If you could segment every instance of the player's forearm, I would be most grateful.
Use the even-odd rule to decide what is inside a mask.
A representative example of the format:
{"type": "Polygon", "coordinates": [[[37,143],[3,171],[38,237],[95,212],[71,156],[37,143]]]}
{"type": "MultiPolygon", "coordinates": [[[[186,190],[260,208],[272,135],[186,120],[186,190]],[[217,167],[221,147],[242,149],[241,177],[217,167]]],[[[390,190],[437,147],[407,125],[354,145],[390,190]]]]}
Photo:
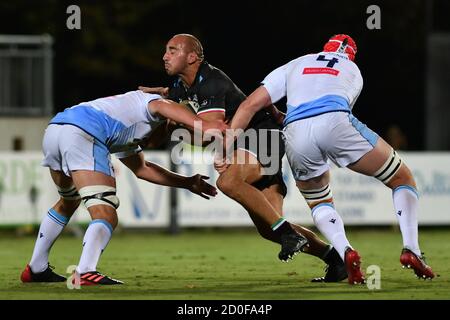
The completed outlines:
{"type": "Polygon", "coordinates": [[[199,132],[194,132],[194,130],[190,128],[184,128],[189,131],[190,135],[190,140],[186,141],[185,142],[193,146],[197,146],[204,147],[210,144],[213,140],[214,139],[210,136],[208,136],[199,132]]]}
{"type": "Polygon", "coordinates": [[[172,120],[178,123],[180,123],[194,130],[195,123],[201,123],[201,119],[181,105],[169,100],[160,100],[158,101],[152,101],[150,104],[152,111],[158,115],[172,120]]]}
{"type": "Polygon", "coordinates": [[[188,181],[189,177],[184,176],[171,171],[164,168],[154,163],[146,161],[144,167],[140,168],[139,172],[136,174],[138,178],[149,182],[157,184],[171,187],[182,188],[188,188],[188,181]]]}
{"type": "Polygon", "coordinates": [[[232,129],[246,129],[251,119],[252,119],[256,112],[255,108],[253,108],[249,105],[241,104],[241,105],[238,110],[234,116],[230,125],[231,130],[232,129]]]}
{"type": "Polygon", "coordinates": [[[152,183],[168,186],[185,188],[189,186],[189,177],[183,176],[176,173],[170,171],[156,164],[151,162],[145,161],[143,153],[139,151],[139,153],[120,159],[138,178],[152,183]]]}
{"type": "Polygon", "coordinates": [[[247,99],[242,102],[237,111],[231,123],[230,127],[233,129],[246,129],[246,128],[253,117],[257,112],[268,106],[272,103],[269,95],[266,89],[262,85],[252,93],[247,99]]]}

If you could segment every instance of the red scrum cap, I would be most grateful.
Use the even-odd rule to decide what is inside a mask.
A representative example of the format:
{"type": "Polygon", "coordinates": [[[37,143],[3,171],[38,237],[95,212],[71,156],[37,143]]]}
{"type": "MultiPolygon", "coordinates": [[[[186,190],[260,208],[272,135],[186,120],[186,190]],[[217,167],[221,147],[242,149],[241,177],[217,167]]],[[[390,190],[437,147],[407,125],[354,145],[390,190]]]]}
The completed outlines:
{"type": "Polygon", "coordinates": [[[345,53],[351,61],[354,61],[357,50],[356,42],[349,36],[344,34],[339,34],[331,37],[328,41],[324,46],[323,51],[326,52],[332,52],[345,53]]]}

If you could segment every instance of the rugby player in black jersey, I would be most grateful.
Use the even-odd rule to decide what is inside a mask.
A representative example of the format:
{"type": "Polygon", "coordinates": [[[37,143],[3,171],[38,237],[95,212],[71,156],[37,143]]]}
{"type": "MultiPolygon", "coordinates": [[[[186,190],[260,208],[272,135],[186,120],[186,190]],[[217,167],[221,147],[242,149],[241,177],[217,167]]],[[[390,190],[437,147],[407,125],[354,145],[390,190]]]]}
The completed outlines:
{"type": "MultiPolygon", "coordinates": [[[[345,266],[335,249],[318,238],[316,234],[304,227],[290,223],[282,217],[283,200],[287,190],[282,177],[281,160],[284,154],[284,143],[281,136],[280,127],[284,115],[274,106],[259,111],[253,118],[246,130],[256,130],[256,141],[240,140],[235,147],[232,162],[220,175],[217,181],[218,188],[229,197],[238,202],[246,209],[262,237],[274,242],[281,244],[280,260],[287,261],[300,251],[319,257],[328,265],[325,276],[312,280],[316,282],[339,282],[347,277],[345,266]],[[267,137],[267,143],[259,147],[259,140],[267,137]]],[[[241,103],[246,97],[242,92],[225,73],[209,64],[204,59],[203,47],[198,39],[188,34],[178,34],[171,38],[167,44],[163,60],[167,74],[177,78],[170,87],[140,87],[144,92],[157,93],[177,102],[184,104],[204,120],[230,120],[241,103]]]]}

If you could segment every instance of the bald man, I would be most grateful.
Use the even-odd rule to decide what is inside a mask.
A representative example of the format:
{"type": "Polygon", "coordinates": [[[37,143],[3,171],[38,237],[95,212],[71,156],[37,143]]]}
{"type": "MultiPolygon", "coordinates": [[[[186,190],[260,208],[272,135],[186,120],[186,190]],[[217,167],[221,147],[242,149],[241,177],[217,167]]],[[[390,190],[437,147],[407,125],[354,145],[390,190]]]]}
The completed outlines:
{"type": "MultiPolygon", "coordinates": [[[[264,109],[255,114],[246,129],[249,139],[238,141],[231,156],[233,161],[220,175],[217,181],[218,188],[229,197],[241,204],[247,211],[262,237],[271,241],[281,244],[279,260],[288,261],[301,251],[321,258],[328,266],[326,275],[312,280],[323,282],[337,282],[346,278],[347,274],[342,260],[334,248],[320,240],[313,232],[302,226],[291,224],[282,217],[283,200],[287,191],[282,175],[281,160],[284,155],[284,145],[280,131],[283,115],[273,106],[272,108],[264,109]]],[[[205,61],[203,47],[197,38],[189,34],[177,34],[170,39],[166,46],[166,51],[163,57],[166,74],[177,77],[169,88],[159,87],[140,87],[144,92],[161,94],[177,102],[184,104],[203,120],[231,120],[240,104],[246,97],[243,93],[224,72],[205,61]]]]}

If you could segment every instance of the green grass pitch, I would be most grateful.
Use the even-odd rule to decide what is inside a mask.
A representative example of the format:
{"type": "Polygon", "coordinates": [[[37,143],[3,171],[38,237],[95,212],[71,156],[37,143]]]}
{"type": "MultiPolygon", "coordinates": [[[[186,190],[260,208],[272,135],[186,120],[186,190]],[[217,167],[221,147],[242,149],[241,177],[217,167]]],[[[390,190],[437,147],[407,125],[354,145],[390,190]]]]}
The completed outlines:
{"type": "MultiPolygon", "coordinates": [[[[217,299],[226,300],[267,299],[271,300],[280,299],[390,299],[450,299],[450,233],[448,229],[425,229],[420,232],[421,247],[438,277],[431,281],[417,280],[411,270],[403,270],[400,265],[401,237],[399,231],[392,229],[375,230],[357,229],[348,231],[348,238],[362,256],[364,270],[370,265],[378,265],[381,269],[381,290],[370,290],[365,286],[350,286],[345,282],[329,284],[311,283],[310,278],[323,275],[324,262],[302,253],[289,263],[281,263],[277,258],[279,246],[262,239],[254,230],[231,230],[185,231],[175,236],[155,232],[119,233],[114,235],[98,266],[98,270],[113,277],[124,281],[126,285],[106,287],[95,286],[69,290],[65,283],[47,284],[22,284],[19,279],[20,273],[30,258],[35,238],[0,235],[0,299],[140,299],[163,300],[217,299]]],[[[50,259],[57,273],[64,274],[68,265],[77,264],[81,250],[81,240],[64,234],[55,244],[50,259]]]]}

